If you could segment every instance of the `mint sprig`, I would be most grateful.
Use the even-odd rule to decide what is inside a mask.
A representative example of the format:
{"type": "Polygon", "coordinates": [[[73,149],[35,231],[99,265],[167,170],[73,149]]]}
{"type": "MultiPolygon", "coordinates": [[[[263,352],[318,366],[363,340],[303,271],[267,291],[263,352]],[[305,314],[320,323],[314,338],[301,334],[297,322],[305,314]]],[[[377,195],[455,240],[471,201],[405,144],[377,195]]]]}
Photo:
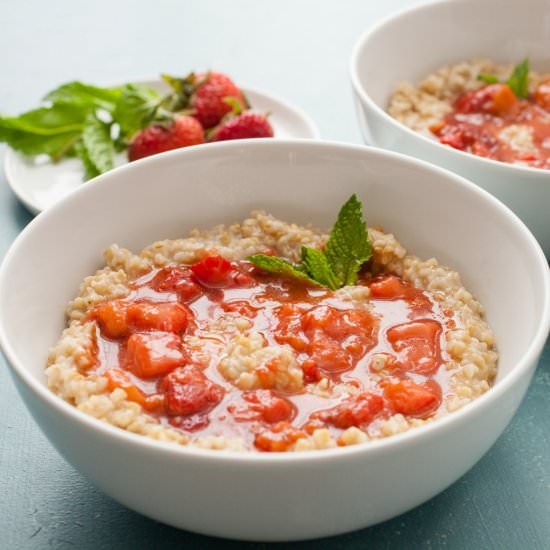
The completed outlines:
{"type": "Polygon", "coordinates": [[[287,261],[281,258],[273,256],[269,256],[262,254],[256,254],[248,257],[247,259],[258,267],[267,272],[299,279],[310,283],[317,284],[317,282],[313,279],[298,265],[294,265],[287,261]]]}
{"type": "MultiPolygon", "coordinates": [[[[528,79],[529,73],[529,61],[526,57],[522,62],[515,66],[511,75],[504,83],[510,87],[516,97],[525,99],[528,97],[529,89],[528,85],[529,83],[528,79]]],[[[500,81],[496,76],[483,73],[478,73],[477,79],[485,82],[491,84],[499,83],[500,81]]]]}
{"type": "Polygon", "coordinates": [[[335,290],[344,286],[353,284],[357,281],[359,272],[363,264],[372,257],[372,246],[363,216],[361,203],[354,193],[342,207],[331,232],[324,251],[309,247],[302,247],[301,254],[302,263],[294,265],[281,258],[259,254],[246,258],[265,271],[281,275],[293,277],[335,290]]]}
{"type": "Polygon", "coordinates": [[[522,98],[527,98],[529,90],[528,87],[529,63],[528,58],[525,58],[520,64],[516,65],[511,76],[506,82],[506,83],[512,90],[517,97],[522,98]]]}
{"type": "Polygon", "coordinates": [[[341,209],[326,246],[326,256],[333,271],[338,278],[338,287],[353,284],[357,281],[357,275],[361,267],[372,255],[372,247],[363,217],[362,205],[354,193],[341,209]]]}

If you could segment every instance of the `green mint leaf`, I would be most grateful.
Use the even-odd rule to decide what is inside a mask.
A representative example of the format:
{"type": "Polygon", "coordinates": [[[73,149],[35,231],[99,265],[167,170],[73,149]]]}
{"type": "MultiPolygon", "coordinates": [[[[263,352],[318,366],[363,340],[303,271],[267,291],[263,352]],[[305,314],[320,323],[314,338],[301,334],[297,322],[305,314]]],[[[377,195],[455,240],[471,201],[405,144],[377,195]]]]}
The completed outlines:
{"type": "Polygon", "coordinates": [[[338,278],[334,274],[329,264],[327,257],[323,251],[309,247],[302,247],[302,262],[308,275],[318,283],[335,291],[340,286],[338,278]]]}
{"type": "Polygon", "coordinates": [[[292,277],[314,284],[320,284],[319,282],[314,280],[303,270],[302,266],[295,266],[289,262],[281,258],[273,256],[269,256],[262,254],[258,254],[247,257],[247,260],[263,270],[268,272],[280,275],[292,277]]]}
{"type": "Polygon", "coordinates": [[[526,57],[522,62],[515,66],[512,74],[506,83],[518,98],[527,98],[529,91],[528,82],[529,70],[529,61],[526,57]]]}
{"type": "Polygon", "coordinates": [[[17,132],[10,134],[8,138],[4,138],[0,129],[0,141],[5,141],[14,149],[26,155],[33,156],[45,154],[51,157],[54,162],[66,155],[74,145],[81,132],[61,134],[50,136],[44,136],[17,132]]]}
{"type": "Polygon", "coordinates": [[[79,155],[82,159],[86,155],[85,165],[86,173],[94,173],[87,165],[87,161],[96,168],[97,173],[101,174],[113,168],[113,155],[114,147],[110,132],[110,126],[97,118],[96,114],[90,113],[86,119],[82,134],[82,146],[84,153],[79,155]]]}
{"type": "Polygon", "coordinates": [[[147,125],[153,120],[162,100],[157,91],[147,86],[136,84],[127,84],[122,87],[121,95],[115,106],[113,113],[113,118],[119,125],[123,137],[129,138],[136,132],[147,125]]]}
{"type": "Polygon", "coordinates": [[[354,284],[357,280],[360,268],[372,256],[372,246],[368,236],[368,232],[363,216],[361,203],[354,193],[342,207],[326,245],[325,252],[329,265],[338,282],[338,287],[354,284]]]}
{"type": "Polygon", "coordinates": [[[372,245],[369,239],[367,228],[363,218],[362,205],[354,193],[342,207],[330,235],[324,251],[309,247],[302,247],[302,263],[298,265],[293,265],[284,259],[260,254],[248,257],[248,260],[264,270],[274,273],[302,279],[335,290],[344,286],[353,284],[357,281],[359,272],[362,266],[372,255],[372,245]]]}
{"type": "Polygon", "coordinates": [[[71,105],[62,105],[64,104],[50,107],[43,107],[24,113],[18,117],[0,117],[0,140],[3,136],[7,136],[12,132],[21,132],[47,136],[62,134],[70,132],[77,132],[81,130],[88,111],[71,105]]]}
{"type": "Polygon", "coordinates": [[[48,154],[52,159],[57,160],[70,151],[82,130],[86,116],[86,111],[71,105],[62,104],[33,110],[16,117],[0,117],[0,142],[5,142],[15,149],[27,155],[48,154]]]}
{"type": "Polygon", "coordinates": [[[93,109],[97,108],[112,112],[122,94],[121,88],[102,88],[82,83],[77,81],[73,81],[63,85],[50,92],[44,99],[53,103],[58,103],[69,104],[85,108],[89,108],[93,109]]]}
{"type": "Polygon", "coordinates": [[[89,156],[87,151],[84,146],[81,139],[76,142],[74,147],[75,153],[80,159],[83,164],[85,173],[85,180],[91,179],[99,175],[100,173],[96,166],[92,162],[89,156]]]}
{"type": "Polygon", "coordinates": [[[478,73],[477,78],[477,79],[489,84],[499,83],[500,82],[498,78],[496,76],[483,73],[478,73]]]}

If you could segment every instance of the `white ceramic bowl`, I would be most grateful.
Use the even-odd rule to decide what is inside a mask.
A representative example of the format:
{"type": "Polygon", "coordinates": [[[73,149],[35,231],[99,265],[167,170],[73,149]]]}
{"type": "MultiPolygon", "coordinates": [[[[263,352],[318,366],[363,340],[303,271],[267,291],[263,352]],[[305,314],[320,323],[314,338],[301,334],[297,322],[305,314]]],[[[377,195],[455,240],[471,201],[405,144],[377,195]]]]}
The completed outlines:
{"type": "Polygon", "coordinates": [[[547,256],[550,256],[550,171],[510,165],[475,156],[441,144],[437,140],[422,136],[393,119],[385,110],[392,92],[400,81],[418,82],[442,66],[476,57],[490,58],[502,63],[516,63],[528,56],[534,69],[550,70],[550,31],[548,16],[550,12],[550,0],[532,0],[528,2],[493,0],[443,0],[419,6],[399,13],[374,26],[361,36],[353,51],[350,70],[359,122],[366,143],[405,153],[435,163],[468,178],[493,194],[514,210],[531,229],[541,244],[547,256]]]}
{"type": "Polygon", "coordinates": [[[392,153],[356,146],[308,141],[249,140],[185,149],[151,157],[110,172],[66,198],[31,222],[17,239],[0,268],[0,343],[9,363],[19,392],[39,425],[61,454],[109,495],[134,510],[171,525],[210,535],[256,540],[291,540],[332,535],[384,521],[429,499],[460,477],[487,451],[511,419],[528,386],[550,326],[550,285],[547,265],[538,243],[518,218],[492,196],[458,176],[422,162],[392,153]],[[493,388],[469,406],[433,424],[366,445],[306,453],[274,454],[240,454],[192,449],[161,443],[109,426],[75,409],[46,389],[43,371],[48,349],[56,341],[63,327],[65,304],[75,295],[80,281],[102,264],[101,251],[112,242],[137,250],[157,239],[182,236],[192,227],[240,220],[253,209],[264,208],[285,219],[325,227],[332,225],[337,207],[355,191],[363,202],[369,222],[395,232],[407,248],[424,258],[434,256],[461,272],[464,282],[482,301],[497,338],[501,356],[498,379],[493,388]]]}

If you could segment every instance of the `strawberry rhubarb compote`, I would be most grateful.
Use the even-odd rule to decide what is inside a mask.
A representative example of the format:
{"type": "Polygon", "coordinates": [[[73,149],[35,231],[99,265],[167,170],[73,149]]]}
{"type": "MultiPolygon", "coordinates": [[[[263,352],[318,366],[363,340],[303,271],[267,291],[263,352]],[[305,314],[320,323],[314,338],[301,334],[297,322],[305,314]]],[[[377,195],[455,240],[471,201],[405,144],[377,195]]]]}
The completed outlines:
{"type": "Polygon", "coordinates": [[[526,98],[518,98],[507,84],[501,83],[490,84],[481,88],[467,92],[458,97],[454,103],[452,111],[440,122],[430,128],[442,144],[483,157],[504,162],[520,164],[537,168],[550,169],[550,79],[540,83],[526,98]]]}
{"type": "Polygon", "coordinates": [[[68,324],[55,347],[50,350],[46,372],[49,388],[80,410],[117,427],[155,439],[208,449],[266,452],[304,451],[364,443],[426,424],[465,405],[489,389],[496,371],[497,357],[494,336],[484,318],[481,304],[463,286],[458,273],[432,259],[423,260],[406,252],[393,235],[364,225],[359,201],[354,195],[343,207],[330,235],[279,220],[260,211],[238,224],[193,231],[188,238],[155,242],[136,255],[113,244],[105,253],[106,266],[84,280],[78,295],[67,307],[68,324]]]}
{"type": "Polygon", "coordinates": [[[445,331],[456,326],[452,311],[443,310],[431,295],[393,275],[360,278],[356,290],[366,301],[352,300],[347,292],[334,291],[289,278],[267,274],[246,261],[230,262],[220,256],[210,256],[193,265],[156,269],[132,283],[131,292],[125,299],[104,302],[90,311],[88,318],[96,323],[97,360],[92,369],[108,378],[109,389],[122,388],[131,399],[164,424],[193,435],[206,434],[240,438],[259,451],[285,451],[320,428],[328,429],[338,443],[348,428],[367,430],[398,413],[410,418],[425,419],[436,413],[448,388],[448,373],[444,366],[447,356],[444,350],[445,331]],[[287,352],[259,358],[249,353],[231,354],[239,325],[257,336],[272,349],[287,352]],[[252,362],[249,368],[231,361],[252,362]]]}
{"type": "Polygon", "coordinates": [[[440,68],[415,86],[407,82],[399,83],[390,99],[388,109],[389,114],[410,128],[427,136],[436,138],[443,144],[464,152],[497,161],[540,169],[550,169],[550,73],[542,74],[530,69],[529,60],[525,59],[514,67],[499,64],[486,59],[473,59],[440,68]]]}

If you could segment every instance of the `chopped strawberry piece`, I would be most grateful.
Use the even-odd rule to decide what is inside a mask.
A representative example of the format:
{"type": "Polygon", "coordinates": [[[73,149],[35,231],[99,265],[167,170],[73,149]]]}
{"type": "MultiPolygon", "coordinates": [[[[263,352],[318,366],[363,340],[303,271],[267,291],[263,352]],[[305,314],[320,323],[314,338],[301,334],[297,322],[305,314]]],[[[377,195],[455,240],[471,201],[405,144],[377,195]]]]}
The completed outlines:
{"type": "Polygon", "coordinates": [[[150,378],[168,373],[186,363],[186,356],[182,350],[180,338],[174,334],[165,332],[151,332],[149,333],[140,333],[132,334],[128,340],[126,351],[126,359],[129,369],[136,375],[142,378],[150,378]]]}
{"type": "Polygon", "coordinates": [[[296,411],[294,405],[288,400],[282,397],[276,396],[272,390],[257,390],[253,391],[243,392],[242,397],[246,403],[243,404],[231,405],[228,409],[237,421],[263,421],[271,424],[283,421],[290,421],[295,415],[296,411]]]}
{"type": "Polygon", "coordinates": [[[475,138],[472,136],[464,129],[453,127],[445,127],[440,134],[439,141],[443,144],[448,145],[459,150],[465,150],[475,142],[475,138]]]}
{"type": "Polygon", "coordinates": [[[379,395],[367,393],[363,393],[356,396],[349,397],[334,408],[312,415],[312,418],[317,418],[332,425],[337,428],[344,429],[354,426],[356,427],[367,426],[383,408],[384,404],[383,398],[379,395]]]}
{"type": "Polygon", "coordinates": [[[190,268],[199,282],[206,287],[217,288],[223,288],[231,285],[233,279],[234,269],[230,261],[218,255],[207,257],[195,264],[190,268]]]}
{"type": "Polygon", "coordinates": [[[370,281],[368,285],[373,298],[385,300],[395,300],[399,299],[406,300],[408,304],[415,312],[415,316],[432,310],[432,305],[427,295],[421,290],[414,287],[397,276],[389,275],[385,275],[376,277],[370,281]]]}
{"type": "Polygon", "coordinates": [[[301,309],[294,305],[290,304],[284,304],[277,309],[278,324],[274,335],[277,342],[281,344],[288,344],[297,351],[302,352],[306,351],[308,347],[308,341],[302,330],[301,322],[301,317],[303,313],[301,309]]]}
{"type": "Polygon", "coordinates": [[[486,113],[499,116],[507,114],[518,102],[517,98],[511,88],[505,84],[497,83],[488,85],[466,93],[459,97],[455,103],[455,110],[461,113],[469,114],[472,113],[486,113]]]}
{"type": "Polygon", "coordinates": [[[179,334],[184,332],[188,324],[189,318],[192,314],[183,306],[176,303],[160,303],[137,302],[130,304],[127,311],[128,321],[133,329],[141,331],[154,330],[179,334]]]}
{"type": "Polygon", "coordinates": [[[377,337],[378,319],[366,310],[340,310],[330,306],[322,305],[311,309],[303,315],[301,323],[303,331],[309,342],[308,350],[311,360],[322,370],[329,372],[340,372],[352,368],[363,355],[377,343],[377,337]]]}
{"type": "Polygon", "coordinates": [[[158,292],[172,292],[177,294],[180,302],[191,302],[202,294],[202,290],[200,286],[192,280],[192,272],[188,267],[172,266],[161,269],[149,283],[152,288],[158,292]]]}
{"type": "Polygon", "coordinates": [[[207,413],[198,413],[196,414],[192,414],[188,416],[174,416],[170,418],[169,423],[173,426],[180,429],[185,430],[189,432],[193,432],[204,428],[208,426],[209,422],[209,417],[207,413]]]}
{"type": "Polygon", "coordinates": [[[302,364],[301,367],[304,375],[304,379],[306,383],[312,383],[319,382],[323,377],[321,372],[316,362],[310,359],[306,359],[302,364]]]}
{"type": "Polygon", "coordinates": [[[386,379],[381,384],[384,391],[384,395],[395,412],[411,416],[423,418],[428,417],[436,411],[441,402],[441,390],[437,382],[431,381],[423,385],[418,384],[408,379],[386,379]]]}
{"type": "Polygon", "coordinates": [[[242,288],[249,288],[254,287],[257,283],[255,279],[251,275],[242,272],[238,272],[234,275],[233,279],[235,286],[242,288]]]}
{"type": "Polygon", "coordinates": [[[390,275],[374,278],[368,285],[371,291],[371,295],[375,298],[388,299],[405,298],[411,285],[407,285],[403,280],[396,276],[390,275]]]}
{"type": "Polygon", "coordinates": [[[424,319],[393,326],[387,332],[387,338],[394,350],[401,353],[403,366],[405,370],[419,374],[428,375],[435,373],[439,367],[440,359],[440,346],[439,339],[441,334],[442,328],[440,323],[434,320],[428,319],[424,319]]]}
{"type": "Polygon", "coordinates": [[[224,389],[207,378],[201,370],[193,366],[189,366],[182,368],[178,368],[163,378],[159,384],[159,390],[165,394],[165,399],[166,409],[169,415],[178,416],[187,416],[199,413],[207,413],[221,401],[225,393],[224,389]]]}
{"type": "Polygon", "coordinates": [[[310,361],[319,369],[328,373],[336,373],[345,371],[351,369],[354,365],[353,356],[343,348],[339,342],[333,339],[326,337],[321,334],[318,334],[313,337],[313,341],[309,344],[309,353],[312,355],[310,361]]]}

